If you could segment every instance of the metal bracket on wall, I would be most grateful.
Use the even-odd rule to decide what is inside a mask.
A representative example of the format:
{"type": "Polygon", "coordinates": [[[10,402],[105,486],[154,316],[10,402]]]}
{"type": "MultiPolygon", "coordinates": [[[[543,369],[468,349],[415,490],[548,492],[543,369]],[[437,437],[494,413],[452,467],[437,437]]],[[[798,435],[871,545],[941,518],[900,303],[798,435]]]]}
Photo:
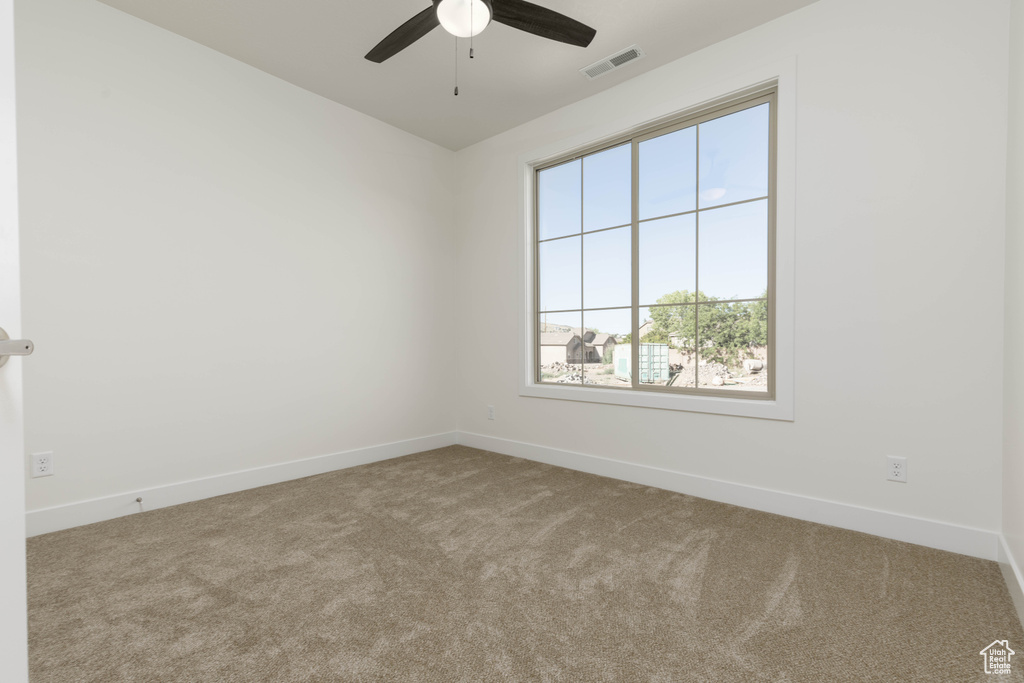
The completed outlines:
{"type": "Polygon", "coordinates": [[[0,368],[5,364],[10,356],[15,355],[23,356],[31,354],[34,350],[34,345],[32,341],[28,340],[11,340],[6,331],[0,328],[0,368]]]}

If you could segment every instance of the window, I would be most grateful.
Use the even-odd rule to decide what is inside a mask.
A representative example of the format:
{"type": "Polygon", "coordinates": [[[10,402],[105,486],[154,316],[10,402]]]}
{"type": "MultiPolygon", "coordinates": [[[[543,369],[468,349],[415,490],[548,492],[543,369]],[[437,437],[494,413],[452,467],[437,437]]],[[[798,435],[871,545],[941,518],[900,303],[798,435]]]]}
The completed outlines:
{"type": "Polygon", "coordinates": [[[775,395],[774,293],[776,92],[774,88],[736,99],[550,162],[534,167],[533,274],[534,382],[539,385],[573,385],[595,389],[773,400],[775,395]]]}

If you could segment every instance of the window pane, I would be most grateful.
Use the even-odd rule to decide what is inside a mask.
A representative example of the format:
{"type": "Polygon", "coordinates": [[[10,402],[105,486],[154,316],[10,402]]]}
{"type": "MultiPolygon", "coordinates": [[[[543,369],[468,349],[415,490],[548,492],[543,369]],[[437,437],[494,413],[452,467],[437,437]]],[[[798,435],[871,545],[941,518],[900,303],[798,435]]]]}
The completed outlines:
{"type": "Polygon", "coordinates": [[[677,120],[640,142],[638,137],[593,154],[576,150],[577,158],[535,173],[536,257],[536,377],[543,383],[607,388],[606,394],[641,384],[645,390],[688,389],[697,393],[746,392],[746,398],[766,398],[772,368],[768,368],[769,267],[771,254],[769,202],[772,94],[755,106],[738,99],[714,112],[677,120]]]}
{"type": "Polygon", "coordinates": [[[699,191],[699,208],[706,208],[768,195],[769,105],[765,104],[737,112],[699,125],[700,168],[699,191]]]}
{"type": "Polygon", "coordinates": [[[590,384],[612,386],[630,386],[631,382],[628,371],[629,346],[625,345],[625,354],[618,348],[631,329],[631,310],[626,308],[609,310],[584,312],[584,334],[583,339],[585,347],[584,367],[585,383],[590,384]]]}
{"type": "Polygon", "coordinates": [[[640,309],[640,375],[639,380],[641,384],[682,387],[694,387],[696,357],[695,350],[695,305],[683,306],[663,306],[640,309]]]}
{"type": "Polygon", "coordinates": [[[717,299],[745,299],[766,297],[768,275],[768,227],[767,200],[753,202],[699,213],[699,286],[702,298],[717,299]]]}
{"type": "Polygon", "coordinates": [[[699,304],[699,346],[698,375],[700,387],[728,389],[733,390],[766,392],[768,388],[767,347],[767,300],[751,302],[699,304]]]}
{"type": "Polygon", "coordinates": [[[584,287],[584,308],[597,308],[629,306],[631,302],[631,242],[630,235],[631,227],[626,227],[584,235],[584,259],[583,263],[584,287]]]}
{"type": "Polygon", "coordinates": [[[541,311],[580,309],[581,305],[581,237],[569,237],[539,244],[540,298],[541,311]]]}
{"type": "Polygon", "coordinates": [[[540,171],[538,175],[538,236],[542,240],[581,232],[581,163],[579,159],[565,164],[540,171]]]}
{"type": "Polygon", "coordinates": [[[640,220],[690,211],[696,208],[697,171],[696,166],[696,127],[693,126],[639,143],[639,216],[640,220]]]}
{"type": "Polygon", "coordinates": [[[583,178],[584,186],[583,220],[584,231],[600,229],[631,223],[631,144],[625,144],[584,158],[583,178]]]}
{"type": "Polygon", "coordinates": [[[582,311],[541,314],[538,321],[538,328],[540,340],[540,353],[539,357],[541,382],[547,382],[580,384],[582,380],[580,360],[582,346],[579,332],[582,326],[582,311]]]}
{"type": "Polygon", "coordinates": [[[682,291],[689,293],[696,291],[696,219],[694,213],[641,223],[639,227],[639,279],[640,305],[671,302],[662,299],[672,293],[682,291]]]}

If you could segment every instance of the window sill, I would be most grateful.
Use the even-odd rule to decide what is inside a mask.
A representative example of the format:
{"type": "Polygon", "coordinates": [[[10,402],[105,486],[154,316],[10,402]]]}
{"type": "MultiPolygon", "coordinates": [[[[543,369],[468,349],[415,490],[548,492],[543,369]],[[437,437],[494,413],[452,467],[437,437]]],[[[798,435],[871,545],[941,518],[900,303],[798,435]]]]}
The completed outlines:
{"type": "Polygon", "coordinates": [[[531,382],[521,385],[519,395],[529,397],[586,402],[634,407],[693,412],[788,421],[793,421],[793,407],[791,401],[740,398],[736,397],[701,396],[677,394],[668,394],[576,386],[558,386],[531,382]]]}

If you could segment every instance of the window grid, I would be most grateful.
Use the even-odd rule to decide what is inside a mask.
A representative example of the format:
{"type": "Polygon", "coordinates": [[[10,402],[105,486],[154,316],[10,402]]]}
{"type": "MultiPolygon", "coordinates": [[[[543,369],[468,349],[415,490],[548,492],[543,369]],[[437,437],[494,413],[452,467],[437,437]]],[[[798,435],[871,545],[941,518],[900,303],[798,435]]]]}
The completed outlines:
{"type": "MultiPolygon", "coordinates": [[[[661,126],[634,134],[534,169],[535,188],[540,172],[576,161],[580,162],[580,197],[579,232],[541,240],[534,237],[534,263],[538,265],[540,244],[571,238],[580,238],[580,309],[542,310],[540,306],[540,267],[535,268],[534,289],[534,370],[536,383],[552,384],[543,380],[541,366],[541,323],[549,314],[578,313],[581,344],[580,385],[586,386],[586,312],[631,310],[631,386],[600,385],[601,389],[665,392],[769,400],[775,396],[774,325],[775,220],[776,94],[772,88],[661,126]],[[722,299],[700,298],[700,218],[703,213],[767,200],[768,214],[767,297],[722,299]],[[768,194],[708,207],[701,208],[700,143],[701,124],[768,103],[768,194]],[[701,307],[752,303],[765,302],[767,310],[767,345],[768,391],[701,388],[699,378],[701,348],[699,320],[701,307]],[[639,226],[645,223],[693,214],[695,220],[694,257],[694,302],[641,305],[639,287],[639,226]],[[693,126],[696,139],[694,209],[639,219],[640,143],[693,126]],[[640,308],[694,307],[694,348],[693,387],[659,385],[640,382],[640,308]],[[585,158],[626,144],[631,145],[631,223],[585,231],[585,158]],[[584,235],[625,228],[631,228],[631,305],[586,308],[584,235]]],[[[534,201],[534,227],[539,230],[539,201],[534,201]]]]}

